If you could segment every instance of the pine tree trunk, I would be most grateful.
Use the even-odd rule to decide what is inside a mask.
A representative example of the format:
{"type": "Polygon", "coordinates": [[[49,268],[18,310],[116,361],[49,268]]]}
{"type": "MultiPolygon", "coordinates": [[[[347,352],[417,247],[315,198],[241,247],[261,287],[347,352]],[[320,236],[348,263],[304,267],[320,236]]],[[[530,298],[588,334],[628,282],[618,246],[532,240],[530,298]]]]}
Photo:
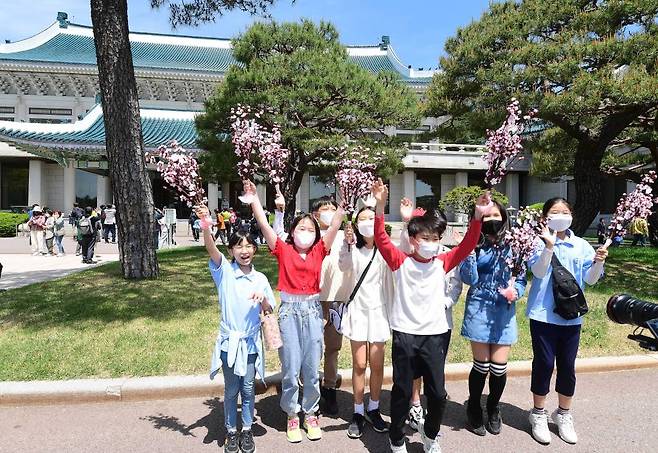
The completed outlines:
{"type": "Polygon", "coordinates": [[[124,277],[137,279],[157,277],[159,272],[154,239],[154,209],[151,184],[145,162],[138,98],[128,31],[127,0],[91,0],[91,10],[106,138],[106,150],[114,200],[117,211],[117,233],[121,267],[124,277]]]}
{"type": "Polygon", "coordinates": [[[305,167],[304,167],[298,171],[293,170],[287,187],[281,188],[286,201],[284,223],[286,231],[288,231],[295,217],[296,205],[296,196],[301,184],[305,171],[305,167]]]}
{"type": "Polygon", "coordinates": [[[574,164],[574,178],[576,193],[576,200],[574,208],[574,220],[571,228],[579,237],[584,234],[591,223],[596,217],[600,210],[602,183],[602,175],[600,169],[603,153],[600,149],[592,148],[586,144],[580,143],[576,152],[574,164]]]}

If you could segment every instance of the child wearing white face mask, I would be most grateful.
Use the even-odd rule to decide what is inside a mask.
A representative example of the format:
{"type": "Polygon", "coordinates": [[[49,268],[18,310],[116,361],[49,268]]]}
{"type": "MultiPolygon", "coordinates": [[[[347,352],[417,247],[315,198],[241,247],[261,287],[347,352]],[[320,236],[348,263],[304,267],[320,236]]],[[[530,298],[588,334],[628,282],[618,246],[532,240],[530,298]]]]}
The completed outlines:
{"type": "Polygon", "coordinates": [[[565,319],[554,312],[555,302],[553,294],[551,265],[552,257],[556,257],[562,266],[568,270],[583,290],[585,283],[592,285],[596,283],[602,274],[607,252],[603,247],[596,250],[585,240],[576,236],[569,228],[572,221],[572,209],[567,200],[557,197],[546,201],[543,207],[543,215],[547,222],[548,228],[542,235],[535,252],[528,262],[534,277],[528,297],[527,306],[527,315],[530,320],[530,328],[533,350],[531,385],[534,406],[529,415],[532,435],[534,439],[543,444],[550,443],[551,437],[548,425],[548,414],[544,408],[554,367],[557,363],[556,390],[558,394],[559,408],[553,413],[553,419],[557,425],[560,437],[567,443],[574,444],[578,441],[570,409],[576,385],[575,362],[578,349],[583,318],[565,319]]]}
{"type": "Polygon", "coordinates": [[[352,375],[354,414],[346,435],[351,438],[360,438],[363,433],[365,422],[370,423],[375,431],[382,433],[388,431],[388,424],[380,417],[379,402],[383,378],[385,343],[390,337],[390,331],[387,310],[393,296],[393,285],[392,274],[385,261],[374,245],[374,222],[375,212],[373,207],[367,206],[358,211],[356,217],[356,231],[349,224],[345,230],[345,239],[339,255],[339,269],[344,272],[351,272],[356,280],[355,284],[361,281],[341,322],[343,336],[350,338],[353,364],[352,375]],[[365,372],[369,361],[370,369],[370,397],[368,405],[364,408],[365,372]]]}
{"type": "Polygon", "coordinates": [[[323,337],[323,318],[320,303],[320,278],[323,261],[329,252],[342,222],[344,212],[341,208],[337,209],[325,234],[321,237],[318,224],[314,217],[308,214],[297,217],[292,223],[290,233],[285,242],[279,238],[269,223],[257,194],[255,185],[249,181],[244,181],[244,193],[253,197],[251,207],[255,218],[272,253],[276,257],[279,267],[277,288],[280,292],[279,324],[283,346],[278,350],[282,367],[282,391],[280,407],[288,415],[287,428],[287,438],[289,442],[296,443],[302,440],[298,414],[302,410],[305,415],[304,426],[309,440],[319,440],[322,436],[317,415],[319,407],[320,394],[318,370],[322,355],[323,337]],[[300,374],[304,384],[302,404],[298,402],[300,374]]]}
{"type": "Polygon", "coordinates": [[[384,210],[388,197],[388,189],[380,179],[373,185],[372,192],[377,202],[375,221],[375,243],[393,274],[395,291],[389,317],[392,332],[393,387],[391,397],[391,423],[389,437],[391,451],[395,453],[406,452],[404,428],[415,378],[422,377],[428,402],[427,416],[419,428],[425,453],[440,453],[439,430],[446,406],[445,375],[445,347],[450,335],[445,309],[453,302],[446,294],[445,281],[446,274],[464,260],[475,247],[480,236],[483,216],[490,210],[492,205],[489,194],[482,195],[479,199],[467,233],[460,244],[447,252],[439,253],[440,239],[446,228],[447,223],[442,213],[429,212],[422,216],[412,218],[408,226],[410,242],[415,251],[412,255],[407,255],[393,245],[384,228],[384,210]]]}

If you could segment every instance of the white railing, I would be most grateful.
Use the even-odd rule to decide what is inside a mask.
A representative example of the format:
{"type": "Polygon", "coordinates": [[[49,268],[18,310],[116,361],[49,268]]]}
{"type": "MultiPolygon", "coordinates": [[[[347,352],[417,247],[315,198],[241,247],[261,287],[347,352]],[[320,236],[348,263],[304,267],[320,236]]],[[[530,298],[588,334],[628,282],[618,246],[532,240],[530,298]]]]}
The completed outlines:
{"type": "Polygon", "coordinates": [[[404,146],[410,152],[423,154],[424,153],[438,153],[449,152],[476,153],[480,154],[485,152],[486,148],[484,145],[455,144],[447,143],[419,143],[416,142],[412,143],[405,143],[404,146]]]}

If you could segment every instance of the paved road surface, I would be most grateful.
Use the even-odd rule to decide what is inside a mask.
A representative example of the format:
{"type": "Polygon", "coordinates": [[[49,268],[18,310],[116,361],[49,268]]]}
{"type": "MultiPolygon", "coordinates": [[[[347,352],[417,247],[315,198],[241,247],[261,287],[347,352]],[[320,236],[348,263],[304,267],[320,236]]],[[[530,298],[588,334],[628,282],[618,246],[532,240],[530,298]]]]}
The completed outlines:
{"type": "MultiPolygon", "coordinates": [[[[224,437],[222,405],[220,399],[194,399],[158,401],[23,407],[0,407],[0,452],[220,452],[224,437]]],[[[576,446],[567,445],[555,435],[549,448],[534,442],[529,434],[526,411],[529,405],[529,378],[511,378],[505,393],[502,413],[505,424],[501,435],[481,438],[465,430],[463,402],[467,393],[467,382],[448,382],[448,390],[452,398],[444,422],[442,444],[444,452],[471,452],[480,450],[487,453],[506,452],[622,452],[645,453],[658,451],[658,391],[658,369],[580,375],[574,413],[580,441],[576,446]]],[[[345,431],[350,415],[351,394],[339,391],[342,412],[337,419],[323,418],[324,439],[313,443],[305,439],[300,445],[290,445],[284,439],[285,420],[278,408],[278,396],[260,397],[256,405],[258,423],[253,427],[259,452],[387,452],[387,438],[370,430],[359,440],[347,439],[345,431]]],[[[418,434],[410,438],[409,452],[422,452],[418,434]]],[[[383,407],[388,408],[389,391],[384,391],[383,407]]],[[[554,393],[549,398],[549,409],[557,405],[554,393]]]]}

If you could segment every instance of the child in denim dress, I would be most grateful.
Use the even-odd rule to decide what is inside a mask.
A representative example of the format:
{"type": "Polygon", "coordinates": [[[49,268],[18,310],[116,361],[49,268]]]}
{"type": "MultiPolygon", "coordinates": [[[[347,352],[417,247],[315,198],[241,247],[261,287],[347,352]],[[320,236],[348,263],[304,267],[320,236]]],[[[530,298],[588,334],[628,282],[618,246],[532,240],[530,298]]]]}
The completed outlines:
{"type": "Polygon", "coordinates": [[[229,240],[227,248],[232,259],[230,263],[217,249],[211,229],[212,223],[208,209],[203,207],[197,210],[206,248],[210,256],[209,267],[218,291],[220,310],[220,326],[212,357],[210,375],[211,380],[221,370],[224,377],[225,388],[224,397],[224,408],[225,426],[228,432],[224,448],[224,453],[255,453],[255,447],[251,427],[254,417],[254,406],[255,400],[254,383],[256,373],[264,380],[264,355],[260,332],[260,311],[270,312],[275,303],[274,296],[267,277],[253,268],[252,262],[258,246],[246,231],[236,231],[229,240]],[[241,405],[242,431],[238,435],[237,426],[237,406],[238,394],[241,394],[241,405]]]}
{"type": "Polygon", "coordinates": [[[511,276],[511,271],[505,260],[512,251],[502,242],[508,223],[506,209],[499,203],[494,201],[494,206],[483,219],[481,243],[476,249],[460,266],[460,275],[463,282],[470,286],[467,294],[461,335],[470,340],[473,356],[473,366],[469,376],[469,397],[467,405],[467,419],[473,433],[484,436],[487,430],[493,434],[499,434],[502,426],[502,422],[499,409],[499,402],[506,384],[507,363],[511,345],[517,342],[518,333],[515,302],[523,295],[526,284],[525,274],[515,278],[511,301],[500,293],[500,289],[508,286],[511,276]],[[482,395],[487,375],[489,375],[489,393],[486,406],[488,416],[485,430],[480,400],[482,395]]]}

